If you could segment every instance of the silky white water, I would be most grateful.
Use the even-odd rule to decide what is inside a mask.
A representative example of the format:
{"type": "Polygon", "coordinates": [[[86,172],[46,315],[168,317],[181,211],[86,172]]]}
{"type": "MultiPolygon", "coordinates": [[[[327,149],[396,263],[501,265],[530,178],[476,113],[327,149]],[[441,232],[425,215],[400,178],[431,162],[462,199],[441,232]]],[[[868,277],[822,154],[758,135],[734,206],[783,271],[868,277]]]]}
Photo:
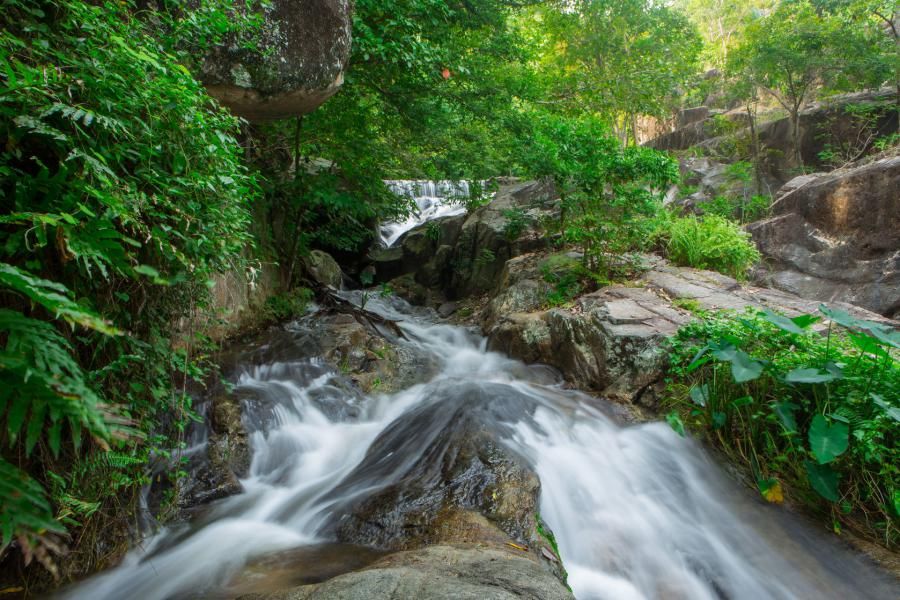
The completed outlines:
{"type": "Polygon", "coordinates": [[[414,201],[416,207],[413,213],[403,222],[386,222],[380,228],[381,243],[387,247],[392,246],[403,234],[421,224],[433,219],[462,214],[466,211],[462,201],[471,195],[469,181],[390,180],[385,182],[389,189],[397,195],[408,197],[414,201]]]}
{"type": "MultiPolygon", "coordinates": [[[[424,381],[396,394],[363,396],[350,389],[343,378],[316,357],[272,361],[243,368],[234,378],[237,392],[244,396],[244,418],[252,437],[253,458],[244,493],[218,502],[192,523],[163,530],[130,553],[121,566],[67,590],[66,597],[87,599],[122,598],[152,599],[227,596],[227,584],[253,557],[328,541],[321,529],[346,498],[365,496],[367,487],[341,484],[366,455],[374,440],[404,413],[455,386],[488,390],[478,401],[490,402],[499,393],[531,408],[529,418],[521,419],[521,411],[496,417],[512,425],[506,444],[528,459],[541,479],[541,515],[556,535],[572,589],[578,599],[831,598],[893,598],[891,583],[861,558],[774,508],[763,505],[728,479],[694,442],[681,438],[663,423],[623,425],[604,413],[602,401],[562,387],[551,369],[528,366],[487,350],[483,338],[461,328],[437,323],[430,313],[414,310],[398,299],[370,299],[367,308],[398,321],[408,340],[394,340],[420,356],[424,381]]],[[[309,327],[308,319],[289,326],[300,344],[309,327]]]]}

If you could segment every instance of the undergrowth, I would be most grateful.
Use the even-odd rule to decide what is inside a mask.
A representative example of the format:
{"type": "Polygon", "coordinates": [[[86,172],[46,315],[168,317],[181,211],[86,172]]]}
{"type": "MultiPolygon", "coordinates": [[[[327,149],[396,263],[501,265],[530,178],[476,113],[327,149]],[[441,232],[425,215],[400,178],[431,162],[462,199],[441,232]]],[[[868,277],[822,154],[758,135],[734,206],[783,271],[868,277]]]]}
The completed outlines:
{"type": "Polygon", "coordinates": [[[801,315],[789,318],[765,310],[709,315],[682,328],[673,342],[673,365],[667,403],[675,410],[667,417],[676,429],[695,429],[751,473],[762,495],[771,502],[780,502],[786,497],[831,516],[835,531],[847,526],[891,548],[900,543],[900,450],[897,445],[900,433],[900,364],[898,358],[900,335],[885,325],[857,319],[842,311],[821,306],[819,315],[801,315]]]}
{"type": "Polygon", "coordinates": [[[11,561],[38,559],[53,573],[68,577],[103,566],[111,559],[112,530],[128,532],[137,492],[147,479],[148,458],[177,446],[185,425],[198,416],[192,411],[185,382],[207,376],[205,339],[179,320],[195,315],[208,301],[207,283],[214,273],[243,267],[242,249],[249,243],[249,204],[257,194],[256,182],[244,167],[236,138],[238,120],[217,107],[186,67],[204,47],[249,24],[229,12],[230,2],[207,0],[185,20],[187,3],[169,2],[160,10],[130,2],[3,0],[0,36],[0,300],[0,445],[0,556],[11,561]],[[64,563],[52,559],[69,540],[77,548],[64,563]]]}

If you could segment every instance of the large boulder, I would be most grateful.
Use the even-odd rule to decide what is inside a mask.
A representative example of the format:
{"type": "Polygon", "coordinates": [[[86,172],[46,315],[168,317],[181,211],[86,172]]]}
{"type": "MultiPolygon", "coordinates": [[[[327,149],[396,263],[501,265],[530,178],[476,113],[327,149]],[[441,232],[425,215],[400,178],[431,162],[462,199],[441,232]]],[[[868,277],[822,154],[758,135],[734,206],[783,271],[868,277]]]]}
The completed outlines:
{"type": "Polygon", "coordinates": [[[313,111],[340,88],[351,48],[352,0],[272,0],[263,10],[263,23],[255,49],[249,49],[237,39],[213,51],[203,62],[200,77],[210,94],[236,114],[251,121],[264,121],[301,115],[313,111]]]}
{"type": "Polygon", "coordinates": [[[492,201],[473,212],[463,224],[452,257],[453,270],[448,293],[453,299],[489,291],[494,288],[496,281],[508,259],[546,247],[547,240],[541,224],[548,218],[559,215],[559,201],[555,187],[551,181],[529,181],[501,187],[492,201]]]}
{"type": "Polygon", "coordinates": [[[343,281],[343,274],[340,267],[334,258],[326,252],[319,250],[312,250],[304,260],[305,267],[308,273],[313,280],[322,285],[336,289],[340,289],[343,281]]]}
{"type": "Polygon", "coordinates": [[[307,585],[275,593],[242,596],[240,600],[379,600],[402,599],[431,600],[571,600],[575,597],[561,582],[550,573],[540,568],[533,557],[512,547],[493,544],[461,545],[443,544],[418,550],[394,553],[361,570],[338,576],[319,584],[307,585]]]}
{"type": "Polygon", "coordinates": [[[797,177],[781,189],[772,209],[774,217],[749,225],[748,229],[766,260],[756,277],[759,282],[814,300],[847,302],[887,316],[900,314],[900,155],[858,166],[817,175],[797,177]]]}
{"type": "Polygon", "coordinates": [[[504,538],[525,546],[540,544],[535,518],[540,488],[538,479],[525,460],[502,443],[502,438],[512,434],[510,423],[529,418],[535,407],[534,401],[505,385],[454,381],[429,384],[430,400],[399,417],[373,443],[364,459],[333,494],[337,497],[351,498],[331,512],[337,517],[331,527],[339,541],[393,550],[403,550],[446,541],[478,541],[459,539],[469,525],[459,526],[457,511],[461,510],[478,512],[505,533],[504,538]]]}
{"type": "MultiPolygon", "coordinates": [[[[894,106],[895,91],[891,90],[872,90],[837,96],[808,106],[800,112],[800,154],[804,165],[822,169],[828,166],[822,159],[823,153],[828,147],[853,146],[858,140],[888,134],[897,130],[898,116],[894,106]],[[861,107],[872,107],[872,114],[864,120],[857,115],[861,107]]],[[[695,147],[707,155],[730,161],[739,160],[741,153],[736,148],[749,144],[750,136],[746,114],[737,109],[723,113],[710,113],[721,116],[693,122],[649,141],[644,145],[661,150],[679,151],[695,147]]],[[[792,162],[793,151],[790,119],[784,117],[766,121],[763,113],[756,130],[763,151],[764,171],[767,177],[784,184],[794,176],[798,166],[792,162]]]]}

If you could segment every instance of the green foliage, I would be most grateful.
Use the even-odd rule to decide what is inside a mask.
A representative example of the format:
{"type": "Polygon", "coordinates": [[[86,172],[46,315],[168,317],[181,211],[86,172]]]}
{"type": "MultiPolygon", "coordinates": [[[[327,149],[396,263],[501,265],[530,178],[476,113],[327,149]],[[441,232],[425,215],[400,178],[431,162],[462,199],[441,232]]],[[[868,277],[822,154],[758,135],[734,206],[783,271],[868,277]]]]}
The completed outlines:
{"type": "Polygon", "coordinates": [[[715,270],[739,279],[744,279],[748,271],[760,258],[760,254],[746,232],[733,222],[716,215],[709,215],[698,218],[693,216],[674,219],[668,232],[667,255],[676,264],[697,268],[715,270]]]}
{"type": "Polygon", "coordinates": [[[432,241],[436,242],[440,241],[442,235],[442,231],[441,227],[439,223],[435,221],[430,221],[426,227],[426,237],[432,241]]]}
{"type": "Polygon", "coordinates": [[[505,238],[509,241],[516,241],[528,226],[530,221],[528,215],[521,209],[505,209],[502,214],[506,221],[503,230],[505,238]]]}
{"type": "Polygon", "coordinates": [[[565,118],[543,113],[534,113],[532,142],[526,150],[525,163],[536,176],[553,178],[561,198],[562,210],[560,227],[564,243],[574,244],[582,252],[585,267],[604,278],[611,279],[622,266],[622,258],[628,253],[644,248],[652,219],[660,212],[662,192],[678,179],[678,164],[665,154],[643,147],[624,147],[609,135],[609,129],[594,117],[565,118]]]}
{"type": "Polygon", "coordinates": [[[701,207],[704,215],[715,215],[725,219],[734,220],[741,224],[751,223],[768,217],[773,199],[768,195],[753,195],[746,199],[740,197],[718,196],[707,202],[702,203],[701,207]]]}
{"type": "Polygon", "coordinates": [[[263,309],[265,320],[278,322],[293,319],[303,315],[307,310],[314,297],[313,291],[309,288],[299,287],[282,294],[277,294],[268,298],[265,302],[263,309]]]}
{"type": "Polygon", "coordinates": [[[566,306],[586,288],[584,282],[590,278],[590,274],[584,267],[578,259],[565,254],[556,254],[550,256],[541,264],[540,269],[543,279],[553,286],[547,297],[547,303],[552,307],[566,306]]]}
{"type": "Polygon", "coordinates": [[[0,370],[3,458],[2,549],[15,538],[27,554],[30,547],[47,566],[53,546],[45,534],[84,522],[118,504],[119,484],[135,487],[142,482],[143,464],[157,445],[177,442],[147,437],[143,433],[164,425],[176,436],[191,413],[189,399],[173,386],[173,375],[200,377],[193,338],[184,350],[172,351],[174,324],[202,306],[211,274],[239,265],[243,248],[248,244],[249,203],[256,193],[255,181],[244,166],[235,134],[239,122],[216,106],[184,65],[193,55],[254,20],[231,16],[230,3],[210,1],[184,19],[186,4],[168,3],[166,12],[143,7],[138,19],[132,2],[98,4],[61,0],[52,5],[34,0],[4,0],[0,36],[0,276],[0,370]],[[49,474],[112,456],[133,456],[133,463],[87,471],[63,485],[49,474]],[[54,512],[44,490],[53,489],[54,512]]]}
{"type": "Polygon", "coordinates": [[[681,328],[674,343],[670,401],[688,426],[702,430],[733,459],[749,468],[766,498],[780,502],[782,485],[797,499],[812,507],[829,508],[835,518],[890,546],[899,542],[897,497],[900,492],[900,452],[896,443],[900,434],[900,364],[897,360],[900,336],[886,325],[857,319],[844,312],[821,307],[820,316],[802,315],[791,318],[768,311],[749,310],[743,314],[719,313],[681,328]],[[814,332],[810,328],[824,317],[829,320],[826,332],[814,332]]]}
{"type": "Polygon", "coordinates": [[[678,87],[686,83],[697,67],[697,58],[701,48],[701,38],[685,16],[664,3],[645,0],[581,0],[563,3],[564,10],[547,11],[541,24],[549,31],[553,42],[544,60],[560,73],[565,96],[580,111],[599,114],[615,125],[620,139],[636,142],[636,119],[638,115],[664,116],[672,107],[672,99],[678,87]]]}
{"type": "Polygon", "coordinates": [[[873,22],[857,21],[851,27],[843,15],[821,10],[806,0],[780,2],[773,11],[752,21],[745,31],[741,45],[731,54],[728,70],[739,79],[764,90],[788,112],[791,120],[793,159],[796,167],[801,167],[799,112],[822,81],[832,91],[844,91],[868,86],[877,87],[890,76],[897,51],[888,45],[886,37],[879,33],[873,22]]]}

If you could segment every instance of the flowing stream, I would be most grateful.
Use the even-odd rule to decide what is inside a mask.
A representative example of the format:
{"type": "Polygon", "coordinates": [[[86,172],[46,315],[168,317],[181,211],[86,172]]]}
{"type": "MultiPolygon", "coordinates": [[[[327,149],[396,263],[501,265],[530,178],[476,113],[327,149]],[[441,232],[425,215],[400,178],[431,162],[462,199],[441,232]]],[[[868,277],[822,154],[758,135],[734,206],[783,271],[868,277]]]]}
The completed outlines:
{"type": "MultiPolygon", "coordinates": [[[[242,494],[219,501],[191,523],[162,530],[128,555],[122,565],[65,591],[68,597],[89,599],[230,597],[236,592],[229,587],[250,562],[277,552],[299,551],[330,541],[324,526],[340,504],[373,490],[373,478],[388,481],[419,458],[415,446],[429,436],[428,428],[396,432],[403,445],[379,451],[405,454],[359,480],[347,478],[365,457],[373,442],[405,413],[429,403],[450,409],[456,396],[485,409],[477,414],[502,424],[507,444],[530,461],[541,480],[541,516],[554,530],[573,591],[578,599],[633,599],[896,598],[896,583],[854,552],[777,507],[766,505],[732,482],[694,442],[677,436],[665,423],[624,425],[601,400],[564,388],[556,374],[546,367],[530,367],[486,349],[485,339],[465,329],[441,323],[429,310],[415,309],[395,297],[371,299],[366,307],[399,322],[407,339],[393,340],[413,352],[421,363],[422,382],[393,395],[360,395],[317,357],[303,355],[314,316],[286,326],[287,342],[260,348],[267,357],[238,368],[233,380],[244,401],[244,420],[252,435],[253,463],[242,494]]],[[[303,571],[302,559],[290,569],[303,571]]]]}

